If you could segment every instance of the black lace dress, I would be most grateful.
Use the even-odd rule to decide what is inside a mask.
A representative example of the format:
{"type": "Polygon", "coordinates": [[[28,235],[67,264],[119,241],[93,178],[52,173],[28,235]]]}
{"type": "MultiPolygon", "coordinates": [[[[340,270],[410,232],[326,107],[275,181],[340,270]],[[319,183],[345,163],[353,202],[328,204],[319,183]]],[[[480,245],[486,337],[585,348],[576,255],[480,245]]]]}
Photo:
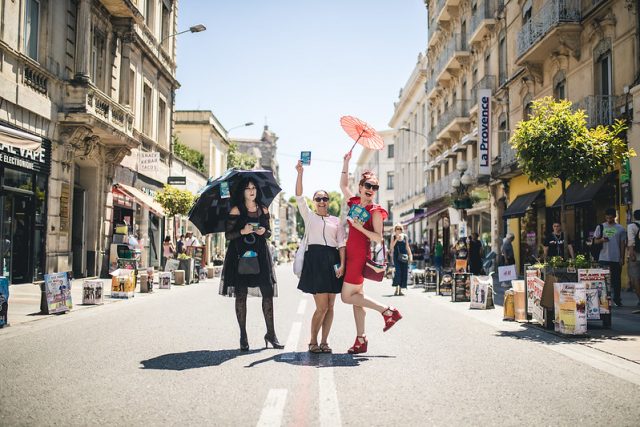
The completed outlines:
{"type": "Polygon", "coordinates": [[[219,294],[231,297],[246,295],[261,297],[277,297],[277,285],[271,255],[267,240],[271,236],[270,225],[270,215],[261,210],[254,212],[249,212],[245,215],[230,215],[227,221],[225,234],[228,244],[220,280],[219,294]],[[257,253],[260,269],[259,274],[249,275],[239,275],[238,270],[238,258],[247,251],[253,251],[257,253]],[[253,223],[257,222],[267,230],[262,236],[253,233],[246,235],[241,235],[240,230],[249,222],[253,223]]]}

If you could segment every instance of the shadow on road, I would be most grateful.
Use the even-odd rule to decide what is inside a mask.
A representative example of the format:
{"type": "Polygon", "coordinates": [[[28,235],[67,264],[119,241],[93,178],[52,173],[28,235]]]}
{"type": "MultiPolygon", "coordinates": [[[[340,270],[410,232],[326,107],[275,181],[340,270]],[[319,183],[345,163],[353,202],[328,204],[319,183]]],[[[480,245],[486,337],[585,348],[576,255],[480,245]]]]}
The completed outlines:
{"type": "Polygon", "coordinates": [[[354,356],[350,354],[315,354],[307,352],[291,352],[274,355],[270,357],[252,362],[245,367],[250,368],[271,361],[287,363],[292,365],[301,366],[314,366],[319,368],[328,367],[355,367],[372,358],[395,358],[395,356],[354,356]]]}
{"type": "Polygon", "coordinates": [[[581,336],[567,336],[558,334],[553,331],[543,330],[540,326],[522,324],[525,330],[510,332],[512,331],[499,331],[495,336],[548,344],[552,345],[568,343],[586,344],[590,344],[607,341],[633,341],[637,339],[627,336],[620,336],[615,331],[602,329],[589,330],[589,335],[581,336]]]}
{"type": "Polygon", "coordinates": [[[172,370],[176,371],[222,365],[221,364],[242,355],[246,355],[260,352],[262,350],[253,350],[246,352],[241,352],[237,349],[232,350],[218,350],[214,351],[208,350],[189,351],[189,352],[165,354],[151,359],[141,361],[142,366],[141,369],[172,370]]]}

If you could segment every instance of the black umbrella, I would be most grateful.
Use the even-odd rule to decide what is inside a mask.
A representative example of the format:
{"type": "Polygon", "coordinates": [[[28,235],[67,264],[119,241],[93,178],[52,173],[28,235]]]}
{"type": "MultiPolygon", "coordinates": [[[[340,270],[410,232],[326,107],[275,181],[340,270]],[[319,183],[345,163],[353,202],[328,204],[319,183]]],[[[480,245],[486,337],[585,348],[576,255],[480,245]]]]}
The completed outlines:
{"type": "Polygon", "coordinates": [[[262,195],[260,202],[266,207],[270,205],[277,195],[282,190],[275,179],[271,170],[248,170],[230,169],[221,176],[214,180],[210,180],[201,192],[189,213],[189,220],[204,234],[220,232],[225,232],[225,222],[231,208],[232,198],[236,193],[241,182],[250,178],[255,182],[262,195]],[[221,187],[226,187],[231,197],[221,197],[221,187]]]}

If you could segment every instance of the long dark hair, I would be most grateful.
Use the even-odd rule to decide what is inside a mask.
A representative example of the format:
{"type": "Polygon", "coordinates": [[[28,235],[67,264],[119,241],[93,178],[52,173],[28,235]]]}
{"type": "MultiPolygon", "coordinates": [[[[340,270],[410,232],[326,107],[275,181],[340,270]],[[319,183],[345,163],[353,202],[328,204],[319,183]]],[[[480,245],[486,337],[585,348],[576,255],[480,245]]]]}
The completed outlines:
{"type": "Polygon", "coordinates": [[[231,193],[233,205],[237,207],[240,211],[241,216],[248,216],[248,211],[245,204],[244,195],[244,191],[251,182],[256,188],[256,197],[255,201],[258,209],[258,213],[262,214],[261,210],[264,206],[263,201],[263,196],[261,191],[256,182],[253,178],[246,178],[239,182],[234,191],[231,193]]]}

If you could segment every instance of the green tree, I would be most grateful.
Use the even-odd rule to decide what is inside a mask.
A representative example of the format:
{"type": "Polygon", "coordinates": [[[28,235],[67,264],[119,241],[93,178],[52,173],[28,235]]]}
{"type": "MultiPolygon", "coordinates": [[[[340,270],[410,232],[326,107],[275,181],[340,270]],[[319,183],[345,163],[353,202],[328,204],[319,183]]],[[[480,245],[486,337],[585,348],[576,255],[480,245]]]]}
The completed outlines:
{"type": "Polygon", "coordinates": [[[185,145],[180,142],[178,138],[174,134],[173,139],[173,150],[174,154],[185,162],[193,167],[197,170],[201,172],[205,173],[207,172],[204,165],[204,155],[196,150],[192,149],[185,145]]]}
{"type": "MultiPolygon", "coordinates": [[[[328,210],[329,214],[338,217],[340,216],[341,209],[342,197],[341,193],[333,191],[334,192],[329,192],[329,197],[328,210]]],[[[288,201],[295,206],[296,210],[296,231],[301,239],[304,234],[305,229],[303,220],[297,208],[297,201],[294,196],[291,196],[288,201]]],[[[309,199],[305,197],[305,200],[310,209],[313,211],[313,202],[309,199]]]]}
{"type": "Polygon", "coordinates": [[[235,168],[247,170],[253,169],[257,163],[257,158],[254,156],[248,154],[242,153],[238,150],[238,146],[234,143],[230,143],[228,148],[227,165],[228,168],[235,168]]]}
{"type": "MultiPolygon", "coordinates": [[[[187,190],[182,190],[170,185],[165,185],[164,188],[156,193],[154,199],[162,206],[164,211],[167,216],[174,219],[178,215],[187,215],[194,203],[195,199],[195,195],[187,190]]],[[[175,232],[177,227],[174,227],[174,242],[176,239],[175,232]]]]}
{"type": "MultiPolygon", "coordinates": [[[[544,184],[548,188],[554,185],[559,179],[561,186],[561,214],[562,228],[566,231],[565,206],[566,188],[567,182],[591,183],[595,181],[636,153],[618,136],[626,127],[623,121],[617,121],[611,126],[598,126],[592,129],[587,128],[585,111],[581,110],[573,110],[571,101],[563,100],[556,101],[550,96],[533,102],[532,113],[529,119],[519,122],[509,143],[514,148],[519,165],[524,173],[531,181],[544,184]]],[[[568,250],[565,244],[565,259],[568,250]]]]}

